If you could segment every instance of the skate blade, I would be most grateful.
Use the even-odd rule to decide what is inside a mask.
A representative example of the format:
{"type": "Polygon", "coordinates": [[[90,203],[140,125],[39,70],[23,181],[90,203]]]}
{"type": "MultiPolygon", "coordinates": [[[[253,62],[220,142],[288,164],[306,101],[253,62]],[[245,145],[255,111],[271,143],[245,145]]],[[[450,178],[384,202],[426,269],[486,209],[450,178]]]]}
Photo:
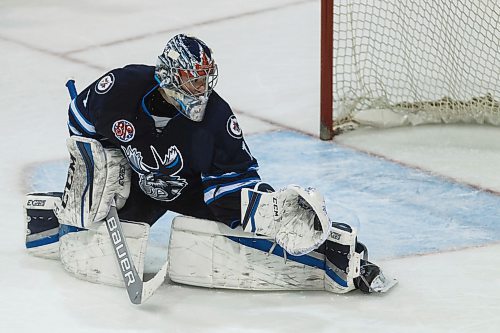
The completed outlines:
{"type": "Polygon", "coordinates": [[[398,280],[394,278],[387,277],[381,273],[372,281],[372,282],[370,286],[370,291],[374,293],[384,293],[388,291],[395,286],[398,282],[398,280]]]}

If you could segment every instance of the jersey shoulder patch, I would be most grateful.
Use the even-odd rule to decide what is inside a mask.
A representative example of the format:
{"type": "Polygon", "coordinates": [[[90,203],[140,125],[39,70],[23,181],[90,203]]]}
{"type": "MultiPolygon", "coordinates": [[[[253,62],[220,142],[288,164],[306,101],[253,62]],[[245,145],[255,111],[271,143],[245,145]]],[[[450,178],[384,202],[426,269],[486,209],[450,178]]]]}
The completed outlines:
{"type": "Polygon", "coordinates": [[[115,78],[114,74],[111,72],[105,75],[100,79],[96,83],[94,88],[96,93],[99,94],[104,94],[111,90],[115,82],[115,78]]]}
{"type": "Polygon", "coordinates": [[[117,139],[122,142],[128,142],[132,140],[134,138],[135,134],[135,128],[133,124],[129,121],[125,119],[121,119],[114,122],[112,127],[112,131],[117,139]]]}
{"type": "Polygon", "coordinates": [[[233,113],[228,119],[226,125],[226,129],[229,135],[234,138],[237,139],[241,139],[243,136],[242,131],[238,123],[236,116],[233,113]]]}
{"type": "Polygon", "coordinates": [[[154,75],[154,67],[143,65],[129,65],[122,68],[118,68],[110,71],[97,80],[94,85],[94,89],[96,93],[102,95],[111,92],[123,92],[127,93],[139,90],[144,90],[144,86],[149,87],[155,84],[154,75]]]}

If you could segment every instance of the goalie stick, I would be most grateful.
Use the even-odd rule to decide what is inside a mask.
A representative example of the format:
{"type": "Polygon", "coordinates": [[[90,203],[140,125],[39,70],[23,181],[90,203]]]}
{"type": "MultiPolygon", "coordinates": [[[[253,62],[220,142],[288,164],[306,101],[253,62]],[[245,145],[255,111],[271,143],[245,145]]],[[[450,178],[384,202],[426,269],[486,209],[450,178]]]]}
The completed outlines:
{"type": "Polygon", "coordinates": [[[124,237],[120,221],[117,212],[116,207],[112,205],[106,219],[106,225],[119,266],[130,301],[134,304],[141,304],[147,300],[159,287],[163,282],[166,276],[168,261],[163,265],[159,272],[146,282],[142,280],[137,271],[129,252],[125,237],[124,237]]]}

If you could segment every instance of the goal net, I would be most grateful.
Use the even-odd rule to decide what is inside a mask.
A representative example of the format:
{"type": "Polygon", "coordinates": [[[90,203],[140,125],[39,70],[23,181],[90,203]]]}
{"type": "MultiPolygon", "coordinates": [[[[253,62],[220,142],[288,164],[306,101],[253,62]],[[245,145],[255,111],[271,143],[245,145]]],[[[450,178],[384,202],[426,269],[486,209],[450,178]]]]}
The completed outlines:
{"type": "Polygon", "coordinates": [[[500,0],[331,0],[333,9],[333,122],[338,130],[364,125],[384,127],[430,123],[455,123],[459,122],[500,125],[500,0]]]}

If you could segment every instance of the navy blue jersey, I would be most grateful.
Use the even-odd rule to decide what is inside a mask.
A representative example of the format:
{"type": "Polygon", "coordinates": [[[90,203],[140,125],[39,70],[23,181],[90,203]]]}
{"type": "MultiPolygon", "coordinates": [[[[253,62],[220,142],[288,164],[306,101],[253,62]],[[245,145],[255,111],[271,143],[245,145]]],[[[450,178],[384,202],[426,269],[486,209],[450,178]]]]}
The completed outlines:
{"type": "Polygon", "coordinates": [[[229,224],[239,221],[240,207],[240,190],[245,187],[253,187],[260,179],[257,170],[258,165],[256,159],[251,155],[235,116],[230,107],[215,91],[209,97],[204,118],[201,122],[193,122],[176,111],[175,107],[165,101],[158,91],[158,85],[154,78],[154,67],[143,65],[131,65],[110,71],[81,92],[70,104],[68,125],[71,134],[93,138],[101,142],[103,146],[120,148],[136,174],[133,178],[132,186],[138,188],[150,198],[158,202],[172,203],[163,207],[177,207],[175,202],[183,202],[188,206],[190,199],[201,195],[216,219],[229,224]]]}

